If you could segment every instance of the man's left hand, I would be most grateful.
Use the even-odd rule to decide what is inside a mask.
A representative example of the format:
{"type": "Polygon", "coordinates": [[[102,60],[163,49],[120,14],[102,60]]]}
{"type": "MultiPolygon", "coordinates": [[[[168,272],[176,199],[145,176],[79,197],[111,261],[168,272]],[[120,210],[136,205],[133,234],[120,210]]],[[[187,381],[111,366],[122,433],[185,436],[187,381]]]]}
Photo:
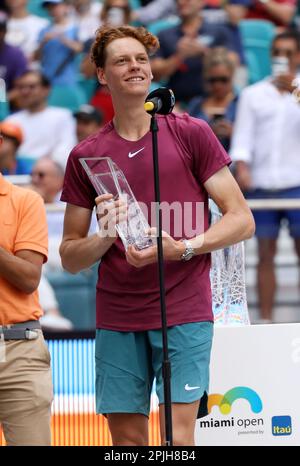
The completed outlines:
{"type": "MultiPolygon", "coordinates": [[[[126,255],[127,262],[135,267],[140,268],[153,263],[156,263],[158,255],[157,252],[157,245],[146,248],[147,249],[139,250],[135,249],[132,245],[127,248],[126,255]]],[[[165,260],[180,260],[181,256],[185,250],[185,246],[183,242],[174,240],[169,234],[162,230],[163,256],[165,260]]],[[[148,232],[149,236],[156,237],[157,233],[157,228],[152,228],[148,232]]]]}

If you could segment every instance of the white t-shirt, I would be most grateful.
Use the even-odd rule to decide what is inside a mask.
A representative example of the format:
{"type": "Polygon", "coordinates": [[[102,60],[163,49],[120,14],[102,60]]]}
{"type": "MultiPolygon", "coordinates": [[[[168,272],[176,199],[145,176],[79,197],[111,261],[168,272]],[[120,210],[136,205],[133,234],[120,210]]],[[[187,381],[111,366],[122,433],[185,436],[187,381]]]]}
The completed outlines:
{"type": "Polygon", "coordinates": [[[37,159],[45,156],[49,157],[65,166],[69,154],[76,143],[76,127],[75,120],[69,110],[50,106],[37,113],[31,113],[27,110],[23,110],[9,116],[6,120],[16,123],[22,128],[24,135],[24,141],[19,148],[18,155],[37,159]]]}
{"type": "Polygon", "coordinates": [[[5,39],[8,44],[19,47],[24,53],[27,58],[30,58],[32,54],[36,49],[38,45],[38,41],[37,41],[40,31],[44,28],[50,23],[48,19],[39,17],[35,15],[28,15],[27,17],[18,19],[16,18],[12,18],[8,20],[6,37],[5,39]]]}

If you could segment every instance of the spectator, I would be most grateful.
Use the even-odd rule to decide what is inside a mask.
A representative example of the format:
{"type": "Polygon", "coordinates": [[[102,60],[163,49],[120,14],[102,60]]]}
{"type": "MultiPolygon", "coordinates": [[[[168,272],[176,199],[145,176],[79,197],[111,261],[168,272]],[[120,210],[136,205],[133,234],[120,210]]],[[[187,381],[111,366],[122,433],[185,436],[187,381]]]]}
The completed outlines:
{"type": "Polygon", "coordinates": [[[146,26],[153,22],[161,19],[166,18],[171,15],[175,15],[177,11],[176,10],[176,4],[175,0],[164,0],[163,2],[160,0],[152,0],[145,5],[133,10],[131,19],[140,23],[146,26]]]}
{"type": "MultiPolygon", "coordinates": [[[[178,13],[181,20],[180,24],[174,27],[164,30],[158,35],[160,43],[160,49],[152,60],[152,69],[155,81],[166,79],[168,87],[172,88],[178,101],[187,104],[194,97],[204,94],[204,85],[202,77],[203,71],[203,56],[207,53],[209,48],[221,45],[234,50],[227,28],[207,23],[203,18],[201,14],[203,6],[202,0],[177,0],[178,13]]],[[[232,52],[234,58],[238,61],[237,55],[232,52]]]]}
{"type": "Polygon", "coordinates": [[[51,84],[68,85],[74,85],[77,81],[78,70],[77,69],[76,54],[82,51],[83,47],[78,38],[78,27],[70,23],[68,17],[69,7],[64,0],[45,0],[42,5],[48,10],[50,16],[52,17],[53,23],[41,31],[39,38],[39,46],[35,54],[35,58],[40,59],[43,73],[49,80],[51,84]]]}
{"type": "Polygon", "coordinates": [[[100,27],[101,23],[100,15],[102,8],[102,3],[91,0],[72,0],[72,4],[74,8],[74,18],[76,23],[78,27],[78,37],[80,41],[84,43],[89,39],[94,37],[96,30],[100,27]]]}
{"type": "MultiPolygon", "coordinates": [[[[242,190],[248,193],[248,197],[265,199],[276,198],[300,198],[300,107],[299,102],[293,93],[295,89],[293,85],[299,60],[300,45],[298,36],[291,32],[286,32],[276,36],[272,44],[272,57],[287,57],[288,63],[287,71],[263,80],[245,89],[240,96],[232,141],[231,154],[233,159],[236,163],[236,178],[242,190]]],[[[277,240],[282,219],[288,220],[290,233],[294,240],[297,254],[300,259],[300,211],[288,210],[266,210],[254,211],[259,258],[257,280],[261,322],[271,322],[276,286],[274,262],[277,240]]]]}
{"type": "Polygon", "coordinates": [[[50,83],[39,71],[26,71],[16,82],[16,89],[18,92],[20,105],[23,109],[8,117],[6,121],[12,122],[17,124],[22,128],[24,135],[24,141],[18,151],[18,155],[25,156],[36,159],[47,156],[64,165],[71,147],[76,143],[75,126],[75,121],[70,111],[62,108],[48,106],[47,100],[50,90],[50,83]]]}
{"type": "Polygon", "coordinates": [[[239,24],[246,16],[248,11],[248,7],[251,3],[252,0],[229,0],[225,2],[221,0],[206,0],[203,12],[203,16],[205,20],[211,23],[222,25],[226,27],[231,37],[231,41],[235,48],[234,49],[239,56],[241,67],[236,69],[236,74],[238,74],[238,80],[242,74],[244,76],[242,86],[243,88],[246,84],[246,69],[244,48],[242,42],[239,24]]]}
{"type": "Polygon", "coordinates": [[[25,57],[23,53],[19,48],[12,46],[5,42],[5,37],[7,29],[7,16],[4,12],[0,11],[0,79],[4,79],[7,93],[6,98],[10,101],[14,99],[14,93],[12,89],[13,87],[14,80],[24,73],[27,68],[27,62],[25,57]]]}
{"type": "Polygon", "coordinates": [[[130,23],[131,19],[131,9],[129,0],[103,0],[103,7],[100,16],[103,24],[114,26],[118,27],[130,23]]]}
{"type": "MultiPolygon", "coordinates": [[[[55,292],[52,287],[47,277],[47,271],[52,270],[57,270],[61,271],[58,249],[61,236],[63,220],[63,211],[51,211],[47,213],[47,219],[49,239],[49,249],[48,262],[43,268],[41,281],[38,288],[40,299],[40,303],[44,313],[41,319],[42,328],[49,330],[71,330],[73,327],[71,321],[62,316],[55,296],[55,292]]],[[[46,204],[59,204],[59,199],[63,183],[64,172],[61,166],[54,161],[48,158],[40,158],[33,167],[31,184],[33,189],[41,195],[46,204]]]]}
{"type": "Polygon", "coordinates": [[[22,174],[18,171],[16,155],[17,151],[23,140],[23,134],[21,128],[17,125],[13,123],[7,122],[2,122],[0,125],[0,133],[2,136],[3,141],[0,147],[0,173],[5,175],[22,174]]]}
{"type": "MultiPolygon", "coordinates": [[[[111,24],[115,26],[120,25],[119,23],[125,24],[129,24],[131,17],[131,10],[129,0],[104,0],[101,15],[102,24],[111,24]]],[[[106,86],[98,86],[96,91],[90,102],[91,104],[102,112],[104,116],[104,123],[106,123],[112,119],[114,115],[114,111],[110,94],[106,86]]],[[[91,62],[90,51],[93,40],[85,42],[85,53],[81,65],[81,71],[86,78],[96,77],[96,69],[94,63],[91,62]]]]}
{"type": "Polygon", "coordinates": [[[291,22],[296,12],[297,0],[252,0],[252,4],[250,6],[248,11],[247,18],[256,19],[261,19],[268,20],[272,22],[276,25],[282,28],[286,28],[291,22]]]}
{"type": "Polygon", "coordinates": [[[39,320],[43,312],[39,303],[37,289],[40,279],[42,265],[47,259],[47,228],[45,210],[42,200],[38,194],[26,189],[12,185],[0,173],[0,215],[1,219],[0,238],[0,339],[5,351],[0,361],[0,420],[7,446],[50,446],[51,442],[50,420],[53,395],[49,352],[44,340],[39,320]]]}
{"type": "Polygon", "coordinates": [[[32,185],[35,190],[40,194],[46,204],[58,202],[63,183],[64,171],[60,164],[48,158],[44,157],[36,162],[34,166],[31,174],[32,180],[32,185]]]}
{"type": "Polygon", "coordinates": [[[235,116],[238,97],[235,93],[233,86],[234,65],[227,50],[223,48],[213,48],[205,59],[204,66],[204,76],[207,87],[207,95],[205,98],[201,97],[195,97],[190,103],[188,109],[188,113],[192,116],[203,119],[208,122],[225,149],[229,150],[231,135],[235,116]]]}
{"type": "Polygon", "coordinates": [[[19,47],[23,52],[30,63],[33,59],[33,54],[38,45],[38,38],[40,31],[49,25],[49,20],[29,13],[27,7],[28,0],[6,0],[9,11],[9,17],[7,27],[6,42],[11,45],[19,47]]]}
{"type": "Polygon", "coordinates": [[[76,127],[77,141],[80,142],[84,139],[95,133],[99,131],[99,130],[103,125],[103,115],[97,109],[90,105],[82,105],[79,109],[74,115],[77,122],[76,127]]]}

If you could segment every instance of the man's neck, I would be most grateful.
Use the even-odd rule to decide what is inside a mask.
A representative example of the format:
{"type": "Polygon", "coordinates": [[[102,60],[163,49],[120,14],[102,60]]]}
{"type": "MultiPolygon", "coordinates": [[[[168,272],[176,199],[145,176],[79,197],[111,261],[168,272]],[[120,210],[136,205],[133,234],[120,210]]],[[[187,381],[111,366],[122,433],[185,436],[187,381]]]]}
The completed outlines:
{"type": "Polygon", "coordinates": [[[0,172],[8,172],[8,174],[14,174],[16,167],[16,159],[10,156],[6,156],[2,158],[0,162],[0,172]]]}
{"type": "Polygon", "coordinates": [[[44,109],[49,105],[45,102],[42,103],[37,105],[30,108],[26,109],[29,113],[38,113],[44,110],[44,109]]]}
{"type": "Polygon", "coordinates": [[[11,18],[14,19],[22,19],[27,17],[28,15],[29,17],[29,13],[26,8],[27,7],[22,7],[17,9],[11,13],[11,18]]]}
{"type": "Polygon", "coordinates": [[[185,34],[193,36],[196,32],[197,33],[201,26],[203,22],[203,18],[199,15],[196,16],[190,17],[188,17],[183,19],[182,24],[182,29],[185,34]]]}
{"type": "Polygon", "coordinates": [[[114,125],[115,129],[120,136],[125,139],[131,141],[136,141],[142,138],[150,129],[150,115],[146,113],[143,107],[143,103],[139,102],[139,104],[133,107],[129,108],[123,109],[115,107],[115,116],[113,120],[114,125]]]}

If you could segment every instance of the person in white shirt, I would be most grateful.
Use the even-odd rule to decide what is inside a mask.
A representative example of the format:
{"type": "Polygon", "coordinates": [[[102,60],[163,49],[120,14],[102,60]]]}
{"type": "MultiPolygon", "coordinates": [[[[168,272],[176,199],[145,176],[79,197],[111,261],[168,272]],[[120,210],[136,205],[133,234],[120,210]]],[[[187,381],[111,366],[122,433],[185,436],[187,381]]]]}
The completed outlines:
{"type": "Polygon", "coordinates": [[[78,37],[81,42],[84,42],[94,37],[96,31],[100,26],[102,22],[100,18],[102,7],[102,3],[96,1],[90,0],[73,0],[72,5],[74,9],[73,13],[74,17],[74,20],[77,25],[79,30],[78,37]]]}
{"type": "MultiPolygon", "coordinates": [[[[230,154],[235,164],[236,178],[242,190],[253,198],[300,198],[300,116],[299,89],[297,89],[297,69],[299,64],[300,50],[299,37],[293,32],[283,32],[275,37],[272,44],[272,53],[273,63],[279,56],[282,63],[282,57],[286,57],[286,70],[281,69],[278,75],[274,66],[272,76],[244,89],[240,97],[237,112],[231,144],[230,154]]],[[[290,234],[294,239],[296,252],[300,259],[300,210],[287,210],[264,210],[254,211],[259,258],[257,276],[258,297],[260,308],[261,323],[271,322],[276,286],[274,259],[276,251],[276,245],[282,219],[288,220],[290,234]]]]}
{"type": "Polygon", "coordinates": [[[49,20],[29,13],[27,9],[28,0],[6,0],[6,3],[9,10],[9,19],[7,25],[6,42],[11,45],[19,47],[29,61],[33,61],[33,54],[38,46],[38,38],[40,31],[49,25],[49,20]]]}
{"type": "Polygon", "coordinates": [[[71,112],[66,109],[56,107],[48,106],[47,100],[50,90],[50,85],[48,80],[38,71],[26,71],[16,82],[16,88],[18,92],[20,105],[23,109],[9,116],[6,120],[16,123],[22,128],[24,135],[24,140],[18,151],[19,156],[37,159],[46,156],[51,158],[64,166],[66,162],[69,152],[76,143],[76,124],[71,112]]]}

